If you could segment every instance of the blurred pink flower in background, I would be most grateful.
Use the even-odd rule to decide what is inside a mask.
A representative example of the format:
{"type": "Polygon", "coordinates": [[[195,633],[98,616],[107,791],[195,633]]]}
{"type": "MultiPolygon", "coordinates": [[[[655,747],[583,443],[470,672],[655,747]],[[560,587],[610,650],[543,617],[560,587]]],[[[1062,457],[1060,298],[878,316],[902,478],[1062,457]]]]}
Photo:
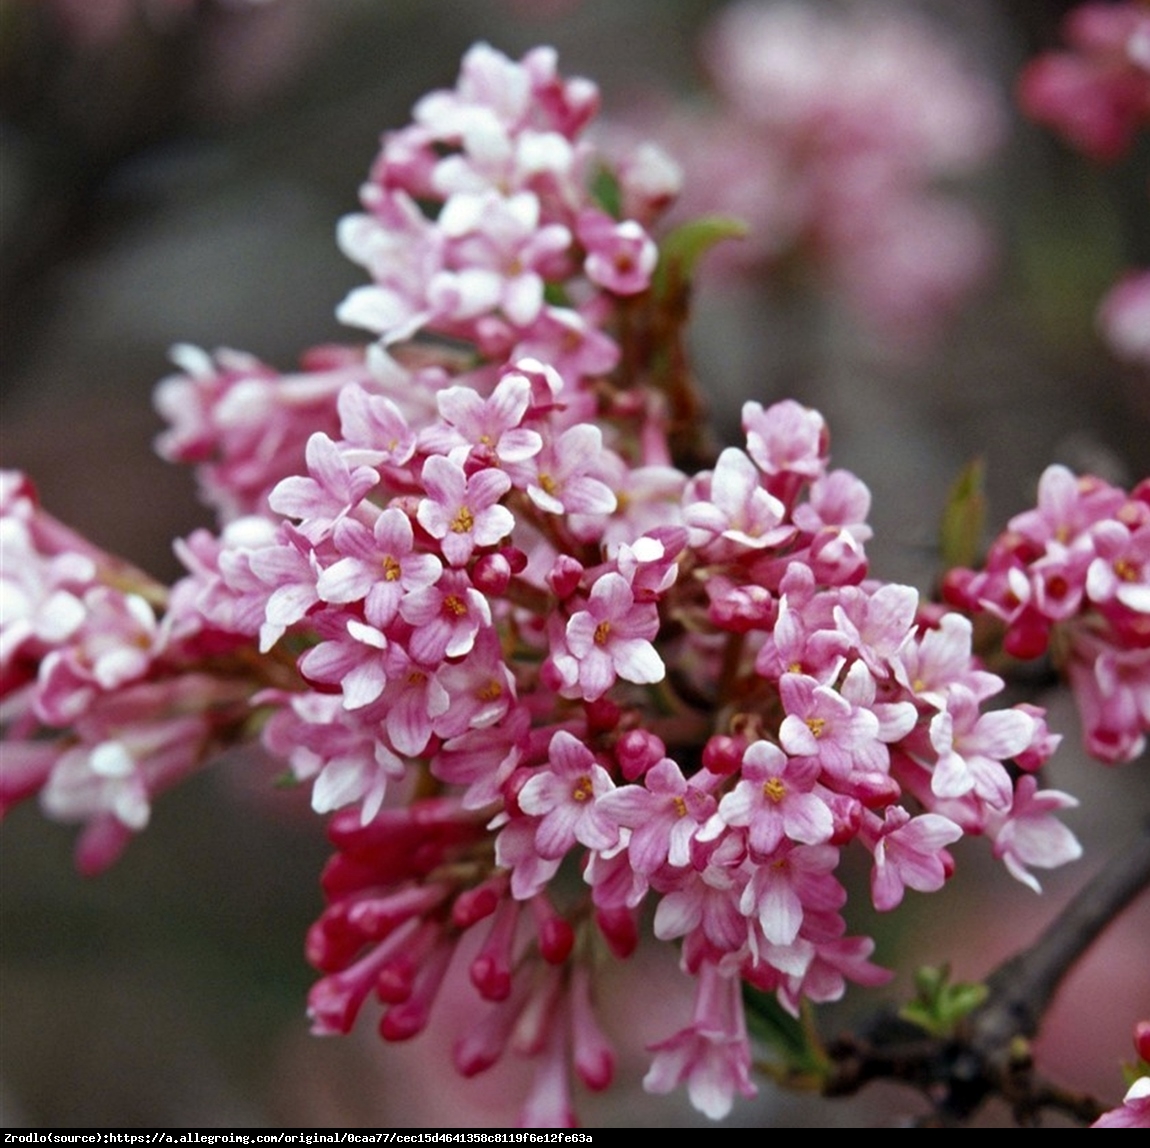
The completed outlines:
{"type": "Polygon", "coordinates": [[[1087,3],[1070,12],[1063,24],[1063,35],[1071,50],[1043,54],[1030,63],[1019,79],[1019,100],[1026,114],[1060,132],[1072,146],[1099,161],[1113,161],[1127,152],[1140,128],[1150,122],[1150,10],[1138,0],[1121,3],[1087,3]]]}
{"type": "Polygon", "coordinates": [[[896,339],[922,342],[985,275],[992,261],[992,239],[974,211],[958,196],[938,190],[939,183],[974,176],[1003,141],[1004,113],[990,80],[965,65],[947,41],[919,18],[868,4],[837,13],[798,3],[761,3],[750,1],[725,7],[704,38],[702,60],[719,102],[702,108],[676,109],[657,130],[684,167],[682,218],[716,211],[742,219],[749,227],[744,240],[722,246],[713,266],[788,283],[812,270],[821,289],[840,298],[865,325],[896,339]]]}

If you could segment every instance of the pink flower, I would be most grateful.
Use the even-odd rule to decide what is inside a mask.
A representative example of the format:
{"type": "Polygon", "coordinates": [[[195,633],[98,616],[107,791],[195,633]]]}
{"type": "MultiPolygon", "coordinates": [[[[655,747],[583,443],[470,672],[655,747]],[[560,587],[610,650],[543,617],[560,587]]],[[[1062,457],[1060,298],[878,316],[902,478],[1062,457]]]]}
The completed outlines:
{"type": "Polygon", "coordinates": [[[887,807],[881,833],[874,847],[875,864],[871,874],[871,889],[874,906],[881,911],[888,911],[901,903],[906,887],[922,892],[933,892],[941,888],[954,865],[945,847],[962,837],[962,829],[946,817],[930,813],[912,818],[902,807],[887,807]]]}
{"type": "Polygon", "coordinates": [[[678,765],[669,758],[663,758],[646,772],[643,785],[623,785],[600,798],[599,807],[605,814],[631,830],[627,853],[636,872],[648,876],[665,864],[684,868],[690,861],[690,844],[702,824],[715,809],[715,800],[696,778],[685,779],[678,765]]]}
{"type": "Polygon", "coordinates": [[[408,642],[408,649],[415,660],[425,665],[434,666],[446,658],[458,658],[470,652],[481,629],[491,626],[491,611],[487,599],[472,585],[465,571],[448,570],[436,584],[413,592],[402,600],[400,612],[405,621],[415,628],[408,642]]]}
{"type": "Polygon", "coordinates": [[[712,964],[705,964],[701,971],[692,1025],[650,1048],[656,1054],[642,1084],[648,1092],[666,1093],[685,1082],[692,1105],[712,1119],[721,1120],[729,1114],[736,1093],[746,1097],[753,1096],[756,1090],[750,1079],[751,1055],[746,1030],[739,977],[721,974],[712,964]]]}
{"type": "Polygon", "coordinates": [[[590,849],[600,850],[610,848],[618,841],[618,826],[598,806],[598,799],[614,788],[609,774],[580,741],[565,731],[559,730],[550,743],[548,765],[528,780],[518,794],[519,807],[527,814],[542,817],[534,836],[539,853],[545,859],[560,859],[577,841],[590,849]]]}
{"type": "Polygon", "coordinates": [[[542,510],[554,514],[606,515],[614,511],[618,502],[614,494],[594,473],[602,464],[603,444],[601,430],[590,424],[582,423],[570,427],[545,445],[536,458],[537,476],[527,489],[532,502],[542,510]]]}
{"type": "Polygon", "coordinates": [[[1121,1106],[1106,1113],[1090,1126],[1094,1128],[1137,1128],[1150,1129],[1150,1076],[1142,1076],[1133,1083],[1128,1090],[1121,1106]]]}
{"type": "Polygon", "coordinates": [[[498,503],[511,487],[511,481],[505,473],[496,469],[483,469],[468,477],[460,466],[441,456],[433,456],[424,463],[422,479],[429,496],[420,502],[417,513],[418,521],[432,537],[440,540],[444,556],[452,566],[464,566],[476,548],[495,545],[513,529],[514,519],[510,511],[498,503]]]}
{"type": "Polygon", "coordinates": [[[938,755],[932,779],[932,789],[937,797],[959,797],[972,792],[993,808],[1002,809],[1009,807],[1011,799],[1010,778],[1001,762],[1027,750],[1035,731],[1035,719],[1020,709],[1001,710],[980,714],[976,700],[967,690],[956,686],[947,711],[935,715],[930,724],[930,740],[938,755]]]}
{"type": "Polygon", "coordinates": [[[659,627],[657,608],[653,603],[636,602],[631,586],[621,574],[610,572],[599,578],[593,587],[585,610],[576,611],[568,621],[565,634],[566,652],[557,653],[552,657],[563,681],[565,695],[594,700],[606,692],[618,677],[639,684],[661,681],[665,673],[663,662],[652,643],[659,627]]]}
{"type": "Polygon", "coordinates": [[[592,209],[586,209],[580,214],[577,225],[577,236],[587,251],[585,271],[592,282],[618,295],[634,295],[646,290],[658,258],[657,248],[640,224],[632,220],[617,222],[605,213],[592,209]]]}
{"type": "MultiPolygon", "coordinates": [[[[740,783],[719,803],[718,816],[728,826],[749,828],[748,838],[753,853],[764,858],[773,854],[785,837],[792,841],[810,845],[822,844],[830,839],[834,826],[830,810],[822,799],[812,791],[819,773],[817,760],[789,758],[775,745],[766,741],[756,741],[749,747],[743,757],[740,783]]],[[[706,831],[702,838],[707,839],[712,833],[706,831]]]]}
{"type": "Polygon", "coordinates": [[[363,600],[365,613],[372,625],[385,630],[394,619],[404,596],[432,586],[440,576],[442,565],[436,556],[415,551],[413,530],[407,514],[397,507],[389,507],[380,514],[371,529],[355,519],[344,519],[337,524],[333,538],[335,549],[343,556],[323,570],[316,583],[316,594],[326,602],[340,604],[363,600]]]}
{"type": "Polygon", "coordinates": [[[825,468],[828,438],[826,423],[821,414],[792,400],[783,400],[766,409],[756,402],[746,402],[742,412],[742,424],[747,437],[747,451],[764,473],[770,476],[792,474],[808,479],[815,479],[822,475],[825,468]]]}
{"type": "Polygon", "coordinates": [[[763,476],[744,452],[728,447],[721,453],[713,472],[700,477],[693,486],[701,496],[698,501],[686,506],[683,519],[691,530],[691,544],[702,548],[719,538],[736,545],[756,549],[777,546],[791,538],[795,532],[794,527],[783,521],[785,511],[783,504],[762,486],[763,476]]]}
{"type": "Polygon", "coordinates": [[[439,392],[437,398],[439,411],[445,424],[433,424],[423,435],[424,448],[437,453],[444,453],[462,466],[472,452],[486,464],[502,465],[522,463],[540,452],[543,438],[535,431],[520,426],[531,402],[530,382],[521,374],[510,374],[503,377],[486,400],[469,387],[455,386],[439,392]]]}
{"type": "Polygon", "coordinates": [[[1078,801],[1068,794],[1055,790],[1037,790],[1038,782],[1034,776],[1026,775],[1017,780],[1013,803],[1006,817],[993,817],[988,833],[994,840],[994,856],[1003,860],[1009,872],[1017,879],[1037,892],[1042,892],[1039,884],[1027,867],[1054,868],[1078,859],[1082,853],[1082,848],[1072,832],[1052,815],[1057,811],[1077,807],[1078,801]]]}

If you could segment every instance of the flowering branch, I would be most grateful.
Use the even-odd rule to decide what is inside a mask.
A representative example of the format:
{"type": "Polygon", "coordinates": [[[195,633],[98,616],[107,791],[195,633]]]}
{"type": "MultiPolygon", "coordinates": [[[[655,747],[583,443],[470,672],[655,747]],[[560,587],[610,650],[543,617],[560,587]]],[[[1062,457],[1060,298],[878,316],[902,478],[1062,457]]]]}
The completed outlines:
{"type": "MultiPolygon", "coordinates": [[[[1038,706],[995,704],[1006,683],[976,656],[972,614],[997,617],[1012,657],[1051,655],[1080,695],[1090,751],[1112,764],[1140,755],[1150,726],[1150,481],[1129,491],[1050,467],[1034,510],[1014,518],[981,570],[954,571],[945,608],[868,571],[870,492],[857,476],[832,466],[823,416],[793,400],[743,405],[743,442],[712,454],[683,340],[694,263],[735,228],[720,216],[657,237],[678,182],[671,162],[646,148],[612,160],[584,134],[598,110],[595,85],[560,75],[554,51],[538,48],[517,62],[482,44],[467,53],[456,87],[424,96],[407,128],[386,134],[356,212],[339,224],[339,245],[371,277],[337,309],[370,343],[313,349],[291,376],[238,352],[177,349],[180,370],[158,389],[164,456],[192,464],[221,525],[176,544],[186,575],[168,592],[75,536],[44,511],[24,475],[0,474],[6,615],[0,628],[0,811],[36,795],[49,816],[82,824],[78,860],[87,872],[106,867],[147,823],[153,800],[233,744],[256,736],[307,786],[336,851],[321,877],[327,905],[307,936],[314,1033],[345,1034],[378,1001],[383,1039],[405,1041],[426,1029],[445,984],[469,993],[451,1061],[468,1077],[513,1054],[535,1063],[519,1117],[528,1126],[572,1123],[574,1085],[597,1091],[610,1084],[615,1054],[597,1019],[599,970],[635,951],[643,929],[676,946],[695,995],[691,1022],[650,1046],[649,1092],[685,1086],[695,1107],[717,1119],[754,1090],[749,1027],[767,1027],[765,999],[813,1045],[810,1007],[890,976],[870,960],[876,942],[846,933],[848,890],[835,874],[846,849],[871,858],[869,898],[880,913],[946,885],[959,838],[981,835],[1018,881],[1078,858],[1082,849],[1056,815],[1076,799],[1039,786],[1038,773],[1060,743],[1038,706]]],[[[1150,874],[1150,843],[1142,843],[1033,950],[991,978],[989,999],[937,976],[928,989],[939,1011],[933,1038],[887,1023],[806,1062],[831,1095],[886,1074],[923,1087],[943,1120],[959,1119],[997,1091],[1027,1120],[1042,1106],[1094,1110],[1031,1076],[1025,1045],[1064,971],[1150,874]]]]}

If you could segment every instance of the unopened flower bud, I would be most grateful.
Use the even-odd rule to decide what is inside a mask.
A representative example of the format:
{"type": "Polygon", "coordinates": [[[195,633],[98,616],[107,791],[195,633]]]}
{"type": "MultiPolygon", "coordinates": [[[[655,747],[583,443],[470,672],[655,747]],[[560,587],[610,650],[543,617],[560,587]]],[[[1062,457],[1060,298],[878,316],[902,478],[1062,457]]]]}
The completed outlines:
{"type": "Polygon", "coordinates": [[[629,781],[635,781],[640,777],[652,766],[666,756],[666,746],[658,736],[648,731],[640,729],[633,729],[623,734],[614,745],[615,755],[624,776],[629,781]]]}

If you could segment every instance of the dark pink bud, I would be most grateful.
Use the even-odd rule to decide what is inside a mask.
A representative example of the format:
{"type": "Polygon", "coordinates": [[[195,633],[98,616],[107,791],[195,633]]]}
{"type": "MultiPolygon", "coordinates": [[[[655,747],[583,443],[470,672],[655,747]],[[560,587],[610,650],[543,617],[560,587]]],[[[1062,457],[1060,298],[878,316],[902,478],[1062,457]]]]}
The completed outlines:
{"type": "Polygon", "coordinates": [[[1050,624],[1035,611],[1028,609],[1012,622],[1003,642],[1004,650],[1013,657],[1028,660],[1039,657],[1045,652],[1048,645],[1050,624]]]}
{"type": "Polygon", "coordinates": [[[1142,1061],[1150,1063],[1150,1021],[1141,1021],[1136,1024],[1134,1032],[1134,1042],[1136,1053],[1142,1061]]]}
{"type": "Polygon", "coordinates": [[[503,1001],[510,995],[512,986],[511,969],[516,928],[519,918],[520,904],[509,899],[502,903],[492,923],[490,930],[481,950],[470,966],[470,978],[482,997],[491,1001],[503,1001]]]}
{"type": "Polygon", "coordinates": [[[314,1035],[345,1034],[349,1032],[366,996],[366,990],[361,991],[361,986],[338,976],[324,978],[316,983],[309,992],[307,1009],[314,1035]]]}
{"type": "Polygon", "coordinates": [[[616,742],[614,748],[615,755],[624,776],[629,781],[635,781],[651,767],[666,756],[666,746],[657,735],[643,729],[634,729],[623,734],[616,742]]]}
{"type": "Polygon", "coordinates": [[[393,1006],[381,1017],[379,1031],[383,1039],[392,1042],[404,1041],[414,1037],[424,1030],[428,1022],[430,1010],[423,1001],[408,1001],[393,1006]]]}
{"type": "Polygon", "coordinates": [[[746,739],[727,735],[715,735],[709,739],[703,750],[702,762],[707,771],[724,776],[731,775],[740,768],[747,744],[746,739]]]}
{"type": "Polygon", "coordinates": [[[569,555],[560,554],[556,559],[547,577],[548,585],[556,596],[562,600],[570,597],[577,590],[584,571],[583,565],[569,555]]]}
{"type": "Polygon", "coordinates": [[[475,987],[483,998],[490,1001],[501,1001],[507,999],[511,991],[511,971],[509,965],[499,956],[481,954],[470,965],[470,978],[475,987]]]}
{"type": "Polygon", "coordinates": [[[413,962],[405,956],[396,956],[380,969],[376,983],[376,992],[379,999],[385,1003],[397,1004],[407,1000],[411,994],[417,970],[413,962]]]}
{"type": "Polygon", "coordinates": [[[506,546],[498,552],[508,563],[510,571],[514,575],[521,574],[526,567],[528,562],[527,554],[522,549],[512,546],[506,546]]]}
{"type": "Polygon", "coordinates": [[[597,909],[595,915],[596,923],[613,954],[619,959],[627,959],[634,951],[638,943],[638,930],[634,914],[626,909],[597,909]]]}
{"type": "Polygon", "coordinates": [[[471,573],[473,585],[484,594],[493,597],[501,597],[506,591],[512,575],[511,567],[505,556],[497,553],[484,555],[475,564],[471,573]]]}
{"type": "Polygon", "coordinates": [[[613,731],[617,728],[622,717],[622,711],[618,704],[604,697],[585,703],[585,712],[590,733],[605,733],[613,731]]]}
{"type": "Polygon", "coordinates": [[[456,898],[452,908],[452,921],[458,928],[465,929],[494,913],[501,899],[501,890],[492,882],[486,882],[476,887],[465,891],[456,898]]]}
{"type": "Polygon", "coordinates": [[[536,774],[537,770],[524,768],[514,771],[504,784],[503,789],[504,800],[507,812],[513,816],[525,816],[518,803],[518,795],[526,783],[536,774]]]}
{"type": "Polygon", "coordinates": [[[574,945],[575,936],[573,928],[565,918],[559,915],[546,897],[541,895],[534,898],[531,903],[536,919],[539,949],[545,961],[551,964],[561,964],[566,961],[574,945]]]}

